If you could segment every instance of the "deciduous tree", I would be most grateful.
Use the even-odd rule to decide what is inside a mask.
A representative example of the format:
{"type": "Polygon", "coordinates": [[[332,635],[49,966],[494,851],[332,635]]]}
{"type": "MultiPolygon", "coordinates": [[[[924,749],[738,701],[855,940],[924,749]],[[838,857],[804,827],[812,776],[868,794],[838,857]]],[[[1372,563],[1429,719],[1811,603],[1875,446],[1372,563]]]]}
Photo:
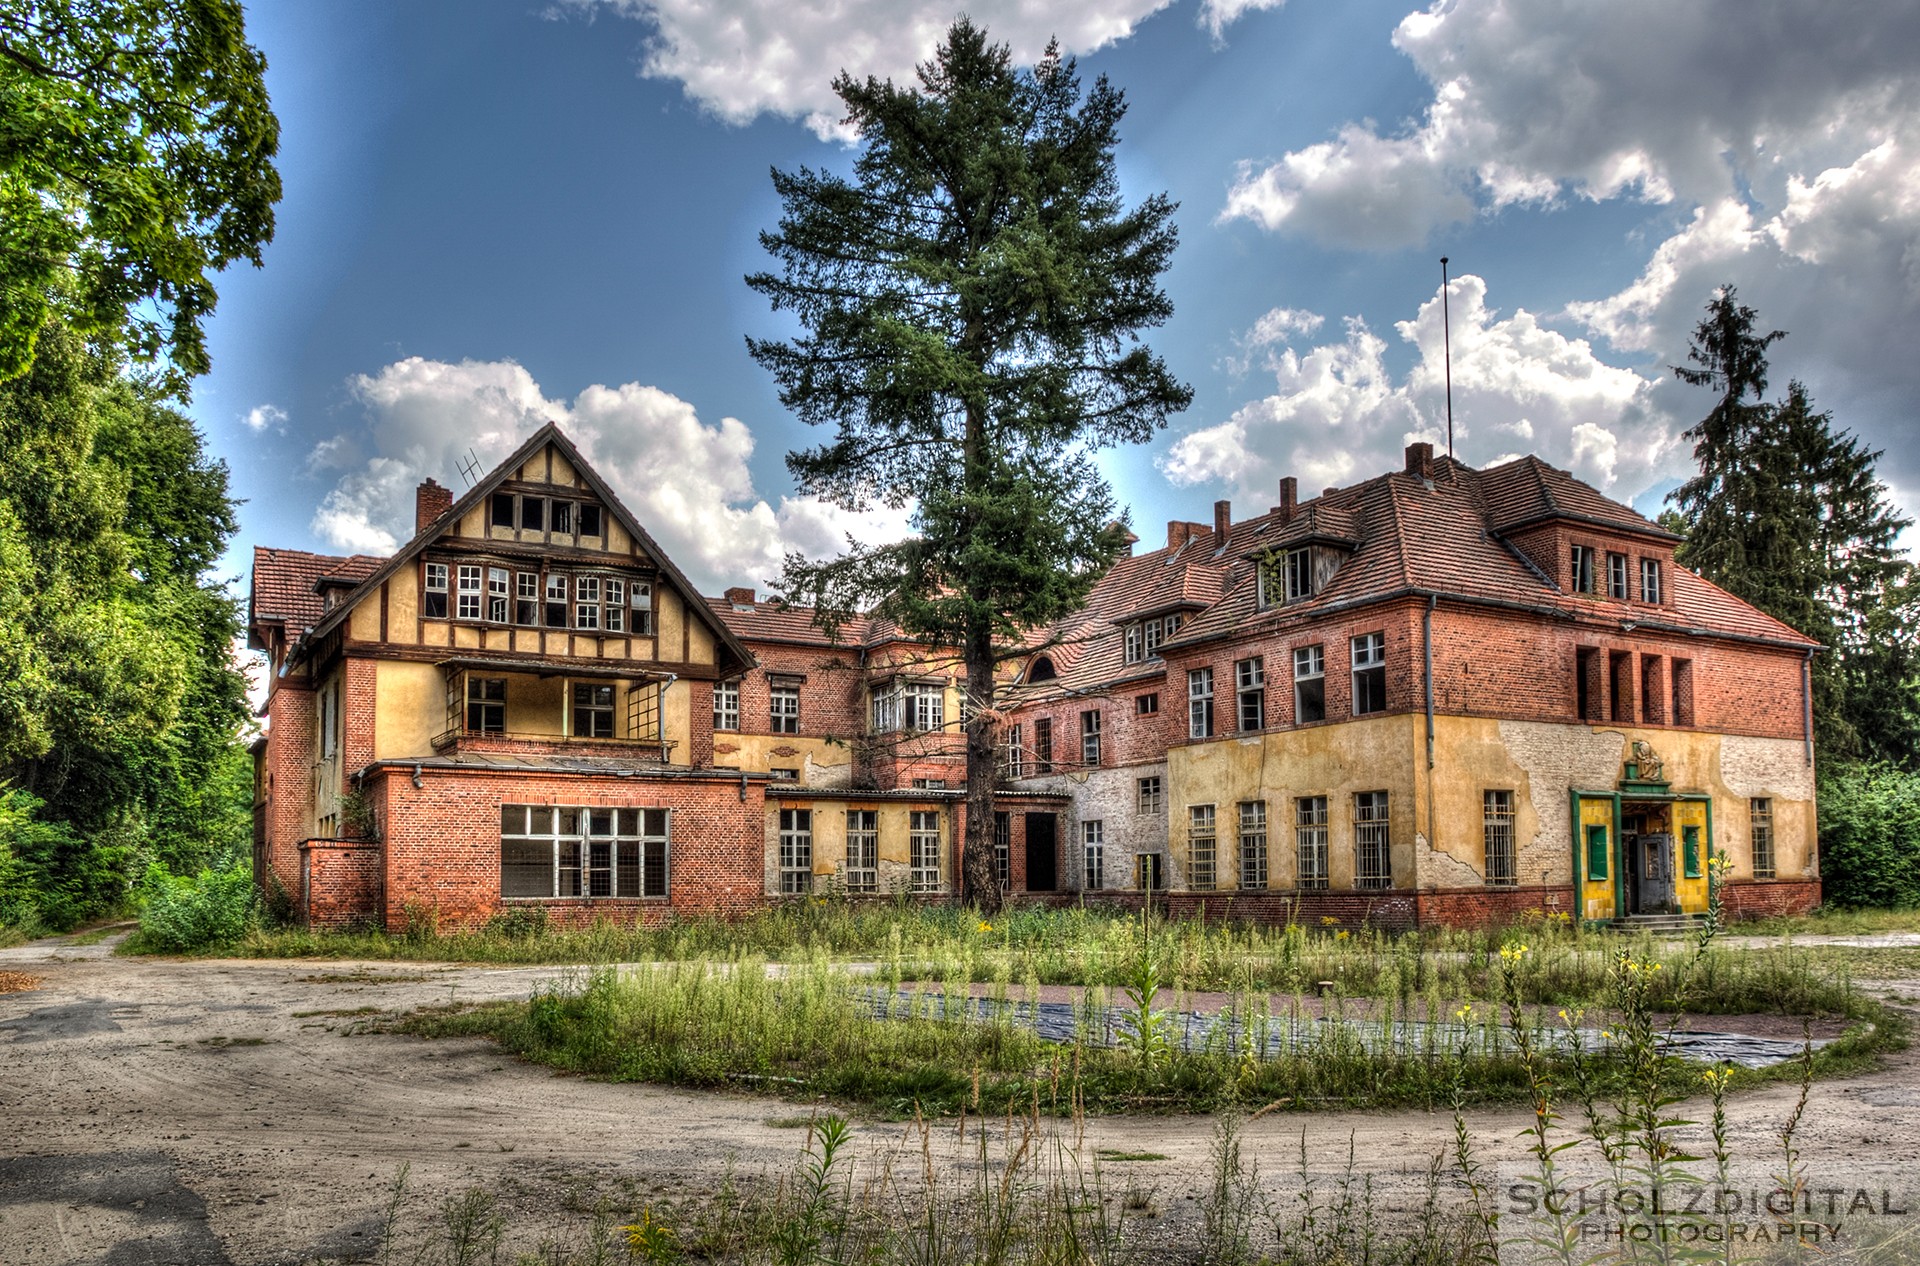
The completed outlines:
{"type": "Polygon", "coordinates": [[[761,240],[780,267],[747,280],[804,327],[793,340],[750,340],[751,354],[776,377],[783,402],[809,424],[833,427],[833,439],[787,459],[800,488],[856,512],[874,503],[912,507],[913,538],[885,545],[853,542],[846,556],[822,562],[790,557],[779,587],[835,622],[869,608],[929,643],[958,647],[966,675],[967,820],[963,896],[991,910],[1001,902],[991,849],[997,667],[1032,630],[1075,608],[1124,544],[1110,494],[1091,456],[1101,446],[1144,441],[1192,396],[1138,336],[1172,312],[1159,283],[1176,243],[1172,203],[1156,195],[1127,210],[1119,194],[1114,155],[1125,100],[1102,78],[1083,94],[1073,63],[1053,48],[1029,71],[963,17],[910,87],[841,75],[834,84],[861,145],[851,180],[813,169],[773,173],[784,216],[761,240]]]}

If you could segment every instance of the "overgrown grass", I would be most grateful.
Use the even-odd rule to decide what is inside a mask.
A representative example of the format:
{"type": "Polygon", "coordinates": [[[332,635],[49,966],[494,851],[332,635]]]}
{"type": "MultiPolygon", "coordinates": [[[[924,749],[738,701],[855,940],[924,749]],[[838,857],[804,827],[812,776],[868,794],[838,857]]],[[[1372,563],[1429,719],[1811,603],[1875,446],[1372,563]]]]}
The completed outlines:
{"type": "MultiPolygon", "coordinates": [[[[829,902],[787,903],[733,923],[699,918],[646,929],[602,923],[578,930],[552,929],[531,912],[480,930],[439,933],[426,921],[407,934],[256,928],[212,951],[271,957],[322,956],[379,960],[593,964],[715,961],[745,952],[775,962],[869,961],[894,978],[1125,987],[1143,963],[1152,962],[1170,991],[1264,992],[1283,995],[1331,992],[1347,998],[1391,1000],[1403,1011],[1421,1001],[1495,1001],[1499,996],[1499,950],[1516,935],[1532,946],[1519,981],[1523,1002],[1550,1007],[1597,1006],[1607,994],[1610,953],[1625,946],[1643,960],[1676,963],[1693,953],[1688,944],[1584,931],[1560,919],[1542,919],[1503,929],[1430,929],[1398,935],[1375,930],[1174,920],[1092,908],[1011,910],[988,923],[964,908],[829,902]]],[[[1799,946],[1713,947],[1705,957],[1687,1010],[1723,1014],[1766,1012],[1813,1016],[1846,1016],[1853,992],[1845,973],[1799,946]]],[[[1669,990],[1654,997],[1654,1005],[1672,1010],[1681,1003],[1669,990]]]]}
{"type": "Polygon", "coordinates": [[[1822,906],[1806,916],[1765,918],[1743,922],[1731,930],[1738,935],[1827,935],[1858,936],[1897,932],[1920,932],[1920,908],[1889,909],[1822,906]]]}

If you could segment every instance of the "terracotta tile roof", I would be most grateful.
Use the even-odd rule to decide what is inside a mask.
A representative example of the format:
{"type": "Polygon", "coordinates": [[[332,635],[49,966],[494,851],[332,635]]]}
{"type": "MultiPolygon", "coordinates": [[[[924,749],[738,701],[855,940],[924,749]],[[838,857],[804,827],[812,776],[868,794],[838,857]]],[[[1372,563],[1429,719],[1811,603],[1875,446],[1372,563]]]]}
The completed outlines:
{"type": "Polygon", "coordinates": [[[312,553],[304,551],[255,546],[250,588],[249,626],[280,622],[296,634],[318,622],[325,610],[324,601],[314,588],[321,577],[352,562],[349,558],[312,553]]]}
{"type": "Polygon", "coordinates": [[[826,646],[833,645],[858,647],[871,644],[871,632],[876,622],[864,616],[855,618],[840,628],[836,644],[815,621],[813,609],[767,601],[736,603],[724,597],[706,597],[705,601],[718,618],[739,638],[748,642],[759,640],[826,646]]]}
{"type": "Polygon", "coordinates": [[[1673,540],[1671,534],[1623,504],[1613,500],[1571,475],[1531,455],[1476,473],[1460,466],[1478,488],[1486,509],[1487,527],[1499,533],[1523,524],[1558,517],[1598,523],[1642,534],[1652,533],[1673,540]]]}

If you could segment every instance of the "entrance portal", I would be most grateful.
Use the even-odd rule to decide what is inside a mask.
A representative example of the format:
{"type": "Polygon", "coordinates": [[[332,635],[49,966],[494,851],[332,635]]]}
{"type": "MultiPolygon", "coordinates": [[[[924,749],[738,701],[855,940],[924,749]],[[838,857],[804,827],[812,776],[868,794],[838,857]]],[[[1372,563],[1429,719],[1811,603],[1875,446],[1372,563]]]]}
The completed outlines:
{"type": "Polygon", "coordinates": [[[1625,883],[1625,904],[1628,915],[1678,913],[1680,909],[1675,886],[1675,861],[1670,806],[1662,803],[1628,803],[1623,806],[1623,857],[1622,878],[1625,883]]]}

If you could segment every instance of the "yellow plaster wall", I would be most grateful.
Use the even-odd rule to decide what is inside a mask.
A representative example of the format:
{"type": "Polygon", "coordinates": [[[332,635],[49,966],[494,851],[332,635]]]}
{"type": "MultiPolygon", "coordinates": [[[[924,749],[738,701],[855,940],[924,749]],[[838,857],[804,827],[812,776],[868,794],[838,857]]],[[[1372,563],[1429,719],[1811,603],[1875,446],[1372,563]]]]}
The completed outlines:
{"type": "Polygon", "coordinates": [[[684,607],[679,595],[664,585],[656,584],[654,596],[655,616],[658,651],[657,658],[663,662],[676,662],[680,658],[685,615],[684,607]]]}
{"type": "Polygon", "coordinates": [[[418,598],[419,568],[415,563],[397,569],[386,582],[389,618],[388,623],[388,641],[412,645],[418,641],[418,598]]]}
{"type": "Polygon", "coordinates": [[[1708,906],[1707,865],[1715,847],[1708,830],[1707,805],[1697,802],[1683,802],[1672,805],[1675,890],[1680,908],[1687,913],[1704,913],[1708,906]],[[1698,877],[1690,878],[1686,876],[1684,834],[1689,827],[1697,829],[1700,839],[1698,877]]]}
{"type": "Polygon", "coordinates": [[[690,762],[691,723],[690,718],[690,682],[676,681],[665,691],[661,709],[662,738],[675,744],[670,751],[670,763],[685,765],[690,762]]]}
{"type": "Polygon", "coordinates": [[[1291,889],[1296,879],[1295,798],[1307,796],[1327,796],[1329,887],[1350,890],[1354,877],[1354,793],[1385,790],[1389,795],[1389,838],[1395,887],[1412,885],[1414,868],[1415,791],[1413,751],[1415,717],[1389,716],[1242,738],[1234,737],[1173,748],[1168,755],[1169,848],[1186,868],[1191,805],[1216,805],[1216,890],[1232,890],[1238,882],[1238,804],[1263,799],[1268,805],[1268,888],[1291,889]]]}
{"type": "Polygon", "coordinates": [[[376,589],[359,600],[349,616],[349,635],[352,639],[362,641],[378,641],[380,637],[380,594],[376,589]]]}
{"type": "Polygon", "coordinates": [[[714,736],[716,766],[762,773],[777,767],[803,769],[808,759],[818,768],[837,768],[851,766],[852,748],[817,737],[785,734],[777,735],[743,734],[731,731],[717,731],[714,736]],[[797,755],[775,755],[774,748],[795,749],[797,755]]]}
{"type": "Polygon", "coordinates": [[[846,860],[847,812],[868,809],[877,812],[878,841],[876,854],[878,890],[882,892],[906,890],[910,883],[910,815],[916,808],[936,810],[940,828],[939,867],[944,887],[952,882],[953,815],[945,805],[913,805],[890,801],[802,800],[786,799],[767,801],[765,874],[768,892],[779,892],[779,812],[782,808],[811,810],[812,817],[812,868],[818,893],[824,880],[841,874],[846,860]]]}
{"type": "Polygon", "coordinates": [[[703,620],[694,619],[689,626],[688,662],[701,665],[713,665],[716,661],[716,643],[713,633],[703,620]]]}
{"type": "Polygon", "coordinates": [[[1579,856],[1581,868],[1580,917],[1587,919],[1610,919],[1616,916],[1616,895],[1621,863],[1619,855],[1618,823],[1614,822],[1612,799],[1582,798],[1580,805],[1580,843],[1579,856]],[[1608,856],[1607,877],[1601,881],[1587,878],[1585,834],[1589,826],[1604,826],[1608,833],[1608,856]]]}
{"type": "Polygon", "coordinates": [[[431,664],[407,661],[375,660],[375,692],[374,759],[432,756],[431,740],[445,725],[445,678],[442,670],[431,664]]]}

